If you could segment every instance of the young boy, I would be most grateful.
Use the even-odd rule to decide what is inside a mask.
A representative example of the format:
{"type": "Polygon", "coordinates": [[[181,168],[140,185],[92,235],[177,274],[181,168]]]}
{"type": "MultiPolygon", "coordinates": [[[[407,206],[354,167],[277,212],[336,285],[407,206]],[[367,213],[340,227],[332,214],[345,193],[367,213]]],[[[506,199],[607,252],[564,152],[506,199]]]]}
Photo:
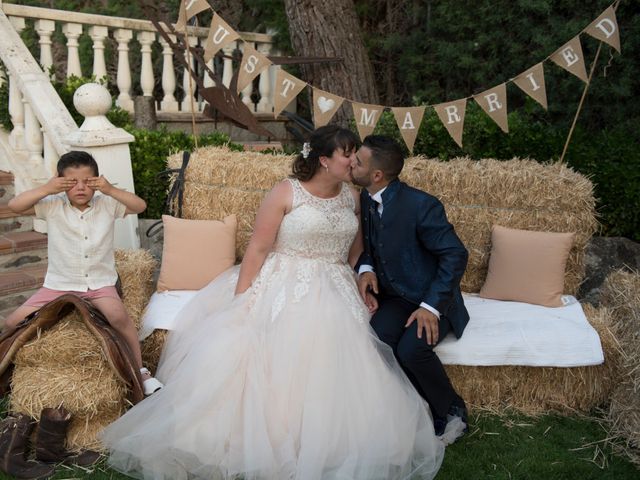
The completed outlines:
{"type": "Polygon", "coordinates": [[[119,332],[131,348],[143,378],[145,394],[150,394],[163,387],[142,364],[140,347],[137,332],[116,290],[117,273],[115,269],[113,241],[115,219],[145,211],[146,202],[134,194],[115,187],[99,174],[97,163],[90,154],[80,151],[71,151],[61,156],[57,165],[57,176],[50,179],[46,184],[22,193],[10,200],[8,206],[13,212],[20,213],[34,207],[36,218],[47,220],[48,238],[48,268],[43,287],[5,319],[5,328],[13,328],[28,315],[63,294],[72,293],[91,302],[106,318],[112,327],[119,332]],[[101,194],[93,195],[97,189],[101,194]]]}

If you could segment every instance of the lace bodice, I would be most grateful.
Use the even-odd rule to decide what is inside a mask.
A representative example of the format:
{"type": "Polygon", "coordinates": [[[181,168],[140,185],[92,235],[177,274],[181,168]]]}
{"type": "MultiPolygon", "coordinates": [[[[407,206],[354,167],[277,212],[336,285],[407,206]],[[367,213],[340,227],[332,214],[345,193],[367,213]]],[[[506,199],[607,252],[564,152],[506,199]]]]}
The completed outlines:
{"type": "Polygon", "coordinates": [[[358,222],[354,212],[355,202],[347,184],[343,184],[341,191],[335,198],[323,199],[312,195],[303,187],[297,179],[289,179],[293,191],[292,210],[283,218],[273,252],[289,255],[322,260],[334,263],[342,263],[347,261],[348,253],[358,228],[358,222]]]}

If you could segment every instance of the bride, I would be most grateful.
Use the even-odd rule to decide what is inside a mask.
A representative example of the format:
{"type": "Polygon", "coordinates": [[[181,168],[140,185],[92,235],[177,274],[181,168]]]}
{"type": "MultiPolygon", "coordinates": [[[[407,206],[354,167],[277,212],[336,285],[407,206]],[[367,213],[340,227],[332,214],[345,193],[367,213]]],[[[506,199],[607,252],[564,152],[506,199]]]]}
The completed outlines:
{"type": "Polygon", "coordinates": [[[435,436],[429,409],[402,372],[388,346],[379,341],[369,325],[370,313],[359,295],[349,259],[356,259],[361,251],[358,194],[348,185],[357,139],[350,131],[333,126],[318,128],[293,165],[293,176],[276,185],[264,200],[257,215],[254,232],[240,267],[233,267],[212,281],[180,313],[179,328],[168,337],[157,374],[166,387],[128,411],[102,433],[102,440],[110,452],[109,465],[126,474],[143,479],[271,479],[322,480],[434,478],[444,455],[444,444],[435,436]]]}

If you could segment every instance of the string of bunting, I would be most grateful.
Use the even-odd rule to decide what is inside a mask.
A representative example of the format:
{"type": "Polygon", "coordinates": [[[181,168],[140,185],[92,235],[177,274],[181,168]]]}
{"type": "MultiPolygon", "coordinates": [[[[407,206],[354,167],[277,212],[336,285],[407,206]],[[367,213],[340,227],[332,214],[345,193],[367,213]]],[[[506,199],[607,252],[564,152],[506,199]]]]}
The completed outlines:
{"type": "MultiPolygon", "coordinates": [[[[461,147],[466,106],[468,100],[473,99],[506,134],[509,130],[507,116],[507,96],[506,85],[512,82],[546,110],[547,102],[543,62],[550,60],[587,84],[589,83],[579,35],[585,33],[610,46],[620,53],[620,36],[615,12],[617,1],[605,10],[582,31],[542,61],[509,80],[475,95],[444,103],[411,107],[392,107],[359,103],[322,90],[312,86],[281,69],[277,71],[275,82],[274,118],[309,85],[312,90],[314,124],[316,128],[327,124],[346,100],[351,104],[357,129],[361,139],[373,132],[384,110],[390,107],[408,149],[412,151],[426,108],[433,108],[454,141],[461,147]]],[[[255,78],[273,63],[248,43],[243,42],[243,54],[238,73],[237,92],[243,91],[255,78]]],[[[218,14],[214,12],[204,50],[204,58],[208,61],[222,48],[240,39],[240,35],[229,26],[218,14]]],[[[189,19],[201,12],[211,8],[206,0],[181,0],[179,18],[176,24],[178,28],[184,27],[189,19]]]]}

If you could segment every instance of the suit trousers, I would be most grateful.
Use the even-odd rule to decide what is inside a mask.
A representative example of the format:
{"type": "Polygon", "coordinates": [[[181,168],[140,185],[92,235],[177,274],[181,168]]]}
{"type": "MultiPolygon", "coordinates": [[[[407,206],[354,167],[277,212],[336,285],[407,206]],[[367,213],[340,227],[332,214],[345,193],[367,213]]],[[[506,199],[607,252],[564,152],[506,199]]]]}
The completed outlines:
{"type": "MultiPolygon", "coordinates": [[[[445,418],[452,404],[465,405],[454,389],[439,358],[433,350],[433,345],[429,345],[426,340],[426,336],[423,331],[422,338],[417,338],[417,321],[413,322],[409,327],[405,327],[408,318],[419,306],[412,303],[398,296],[381,293],[378,297],[379,308],[372,317],[371,324],[379,339],[391,347],[399,363],[418,392],[430,405],[434,417],[445,418]]],[[[439,323],[439,340],[444,338],[451,329],[449,321],[441,316],[439,323]]]]}

